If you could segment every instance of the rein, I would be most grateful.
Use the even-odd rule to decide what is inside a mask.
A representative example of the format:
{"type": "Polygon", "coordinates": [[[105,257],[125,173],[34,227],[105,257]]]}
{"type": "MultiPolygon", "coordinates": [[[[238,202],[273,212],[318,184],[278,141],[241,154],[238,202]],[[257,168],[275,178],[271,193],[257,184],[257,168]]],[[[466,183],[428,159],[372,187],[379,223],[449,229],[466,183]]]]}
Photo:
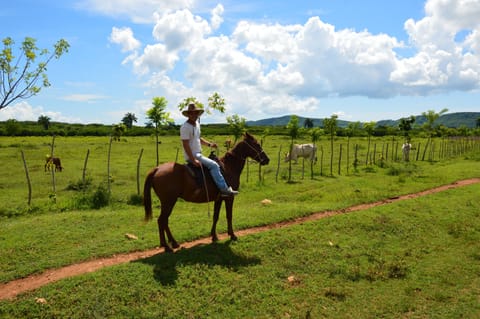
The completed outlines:
{"type": "Polygon", "coordinates": [[[201,165],[201,169],[203,182],[206,194],[207,204],[207,209],[208,217],[210,217],[210,213],[209,196],[208,189],[206,181],[206,178],[203,165],[201,165]]]}

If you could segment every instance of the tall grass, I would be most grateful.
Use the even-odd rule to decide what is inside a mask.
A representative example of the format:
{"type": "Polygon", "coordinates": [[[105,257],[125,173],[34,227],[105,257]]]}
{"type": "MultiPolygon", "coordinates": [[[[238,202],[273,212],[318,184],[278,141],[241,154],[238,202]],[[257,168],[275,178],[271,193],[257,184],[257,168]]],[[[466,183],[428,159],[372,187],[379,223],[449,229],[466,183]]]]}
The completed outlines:
{"type": "MultiPolygon", "coordinates": [[[[0,200],[3,204],[0,208],[0,216],[14,216],[31,213],[58,212],[101,207],[104,203],[95,204],[95,196],[104,195],[101,191],[111,183],[107,203],[113,207],[130,203],[139,203],[134,197],[137,193],[137,163],[140,153],[144,150],[140,163],[140,185],[143,185],[143,178],[148,170],[156,164],[154,137],[128,137],[112,144],[110,175],[107,169],[109,137],[56,137],[55,142],[54,154],[61,158],[64,171],[55,173],[55,190],[52,186],[52,175],[44,170],[45,156],[50,153],[52,138],[48,137],[0,137],[0,161],[4,167],[0,181],[0,200]],[[24,152],[32,187],[32,203],[28,206],[28,190],[24,167],[20,152],[24,152]],[[84,187],[83,169],[87,154],[89,154],[85,174],[87,183],[84,187]]],[[[367,140],[363,138],[350,139],[349,143],[350,151],[346,152],[346,138],[336,138],[334,146],[333,177],[369,173],[375,173],[380,168],[395,167],[396,163],[400,163],[398,149],[401,142],[387,138],[372,138],[370,157],[367,165],[360,164],[365,162],[367,140]],[[342,145],[342,159],[339,150],[342,145]],[[354,146],[359,151],[354,153],[354,146]],[[355,153],[358,157],[355,163],[355,153]]],[[[270,165],[260,171],[260,178],[267,184],[285,181],[288,176],[288,164],[283,162],[284,153],[290,142],[287,136],[268,136],[264,142],[265,150],[272,160],[270,165]]],[[[160,148],[160,162],[175,161],[184,162],[178,137],[174,136],[162,137],[160,148]]],[[[322,139],[317,143],[319,162],[313,166],[313,178],[319,179],[330,176],[329,148],[327,139],[322,139]],[[319,156],[323,149],[323,162],[319,156]]],[[[468,148],[461,139],[457,148],[465,152],[448,153],[444,150],[441,157],[439,152],[429,163],[436,163],[467,155],[469,150],[480,148],[479,143],[471,142],[468,148]]],[[[242,176],[242,189],[259,181],[259,171],[257,165],[249,163],[242,176]]],[[[310,162],[303,163],[301,159],[299,164],[293,166],[293,181],[310,179],[310,162]]],[[[226,136],[207,136],[221,145],[226,136]]],[[[411,155],[412,163],[417,163],[414,151],[411,155]]],[[[223,155],[226,151],[223,147],[219,151],[219,155],[223,155]]],[[[297,142],[308,142],[308,140],[300,140],[297,142]]]]}

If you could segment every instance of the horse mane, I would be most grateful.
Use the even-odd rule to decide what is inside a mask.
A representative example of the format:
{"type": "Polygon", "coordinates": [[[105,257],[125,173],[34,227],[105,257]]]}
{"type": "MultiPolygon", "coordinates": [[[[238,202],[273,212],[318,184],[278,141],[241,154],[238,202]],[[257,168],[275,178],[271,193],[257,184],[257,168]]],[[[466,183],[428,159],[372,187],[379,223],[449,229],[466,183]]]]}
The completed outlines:
{"type": "Polygon", "coordinates": [[[249,133],[245,133],[244,138],[234,145],[230,150],[226,152],[224,156],[219,159],[219,160],[223,165],[227,163],[232,163],[232,165],[237,166],[240,170],[240,172],[243,168],[247,157],[245,156],[242,157],[238,152],[244,147],[243,145],[245,144],[247,139],[253,139],[253,138],[249,133]],[[237,162],[237,164],[234,163],[237,162]]]}

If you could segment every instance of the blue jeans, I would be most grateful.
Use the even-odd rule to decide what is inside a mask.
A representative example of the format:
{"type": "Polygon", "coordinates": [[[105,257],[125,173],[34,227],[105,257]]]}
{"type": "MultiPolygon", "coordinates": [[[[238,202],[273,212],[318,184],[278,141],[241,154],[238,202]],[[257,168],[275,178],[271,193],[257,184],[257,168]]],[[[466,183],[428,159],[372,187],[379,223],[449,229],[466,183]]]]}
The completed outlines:
{"type": "Polygon", "coordinates": [[[220,190],[225,190],[229,187],[228,186],[222,174],[221,175],[220,167],[217,162],[208,158],[204,156],[200,153],[196,153],[195,155],[196,159],[200,161],[202,165],[208,169],[215,183],[219,189],[220,190]]]}

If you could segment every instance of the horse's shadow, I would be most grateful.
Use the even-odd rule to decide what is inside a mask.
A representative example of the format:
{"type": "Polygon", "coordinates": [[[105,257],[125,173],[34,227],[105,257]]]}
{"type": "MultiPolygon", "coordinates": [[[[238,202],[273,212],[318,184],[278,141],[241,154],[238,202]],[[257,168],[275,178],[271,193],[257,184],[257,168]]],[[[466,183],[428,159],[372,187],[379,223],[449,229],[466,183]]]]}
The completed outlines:
{"type": "Polygon", "coordinates": [[[135,261],[138,262],[153,265],[153,274],[155,279],[163,285],[174,285],[178,277],[177,265],[181,266],[197,264],[208,265],[214,266],[215,265],[226,267],[236,272],[240,268],[259,264],[261,260],[256,257],[251,257],[236,253],[231,249],[230,245],[231,241],[227,241],[220,243],[198,245],[188,249],[182,249],[174,253],[160,253],[153,256],[135,261]]]}

